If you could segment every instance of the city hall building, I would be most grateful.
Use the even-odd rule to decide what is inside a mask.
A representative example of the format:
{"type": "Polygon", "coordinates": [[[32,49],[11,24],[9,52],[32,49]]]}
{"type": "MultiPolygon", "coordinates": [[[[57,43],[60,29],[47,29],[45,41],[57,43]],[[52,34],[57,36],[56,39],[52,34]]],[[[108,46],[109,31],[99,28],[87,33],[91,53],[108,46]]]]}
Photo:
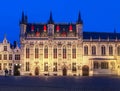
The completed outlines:
{"type": "Polygon", "coordinates": [[[95,75],[119,75],[120,65],[120,33],[116,33],[116,32],[112,33],[100,32],[87,32],[83,31],[83,21],[82,21],[80,13],[79,12],[78,18],[76,23],[55,23],[52,17],[52,13],[50,13],[50,17],[47,23],[29,23],[27,17],[23,12],[22,14],[22,18],[20,22],[20,38],[21,58],[20,62],[21,66],[21,75],[38,75],[42,76],[46,75],[55,76],[82,76],[86,75],[90,76],[95,75]]]}

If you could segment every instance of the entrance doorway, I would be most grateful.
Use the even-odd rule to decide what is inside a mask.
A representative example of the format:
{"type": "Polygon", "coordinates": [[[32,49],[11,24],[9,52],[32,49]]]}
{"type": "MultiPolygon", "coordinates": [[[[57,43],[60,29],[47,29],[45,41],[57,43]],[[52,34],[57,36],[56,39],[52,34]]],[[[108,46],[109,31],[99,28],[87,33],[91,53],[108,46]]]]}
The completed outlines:
{"type": "Polygon", "coordinates": [[[86,65],[85,64],[82,68],[82,72],[83,76],[89,76],[89,67],[86,65]]]}
{"type": "Polygon", "coordinates": [[[39,67],[36,67],[35,70],[35,75],[39,75],[39,67]]]}
{"type": "Polygon", "coordinates": [[[66,76],[67,74],[67,70],[64,66],[63,71],[63,76],[66,76]]]}

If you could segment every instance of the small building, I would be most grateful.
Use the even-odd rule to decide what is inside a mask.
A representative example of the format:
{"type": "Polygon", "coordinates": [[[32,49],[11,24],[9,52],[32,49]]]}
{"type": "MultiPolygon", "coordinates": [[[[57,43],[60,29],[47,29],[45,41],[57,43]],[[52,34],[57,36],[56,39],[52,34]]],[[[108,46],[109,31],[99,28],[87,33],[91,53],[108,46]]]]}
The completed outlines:
{"type": "Polygon", "coordinates": [[[11,45],[6,38],[6,35],[3,40],[4,41],[0,43],[0,75],[4,75],[5,74],[4,70],[5,72],[5,69],[7,69],[9,73],[9,75],[13,75],[14,73],[14,69],[15,71],[14,66],[16,65],[20,65],[20,57],[21,51],[19,47],[17,46],[19,45],[11,45]]]}

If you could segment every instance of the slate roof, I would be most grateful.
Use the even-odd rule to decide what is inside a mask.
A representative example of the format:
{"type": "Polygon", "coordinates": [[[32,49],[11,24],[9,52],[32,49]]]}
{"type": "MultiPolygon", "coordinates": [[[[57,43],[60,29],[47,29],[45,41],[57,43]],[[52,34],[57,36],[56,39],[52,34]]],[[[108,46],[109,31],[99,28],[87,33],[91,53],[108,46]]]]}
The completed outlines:
{"type": "MultiPolygon", "coordinates": [[[[84,32],[83,30],[83,40],[89,39],[87,40],[92,39],[99,39],[108,40],[106,39],[115,40],[117,39],[120,40],[120,33],[116,33],[102,32],[84,32]]],[[[28,34],[32,34],[38,32],[43,33],[44,31],[43,32],[44,26],[45,25],[46,25],[47,28],[47,24],[42,24],[41,22],[41,24],[37,24],[27,23],[26,34],[27,35],[28,34]],[[31,31],[31,26],[34,26],[34,31],[31,31]]],[[[54,31],[56,34],[56,27],[59,26],[59,30],[60,28],[59,33],[62,34],[63,32],[68,33],[69,33],[69,26],[72,25],[72,30],[75,34],[76,32],[76,24],[65,23],[61,24],[63,23],[57,23],[59,24],[54,24],[54,31]]]]}
{"type": "Polygon", "coordinates": [[[117,38],[118,39],[120,39],[120,33],[116,33],[102,32],[83,32],[83,39],[100,39],[98,38],[103,39],[109,39],[107,38],[114,40],[117,38]]]}
{"type": "MultiPolygon", "coordinates": [[[[48,26],[45,24],[35,24],[29,23],[27,24],[26,33],[33,33],[31,30],[31,27],[33,24],[34,28],[34,34],[35,32],[39,31],[41,34],[43,31],[43,29],[44,25],[48,26]]],[[[56,29],[57,25],[59,25],[60,31],[59,29],[60,33],[64,32],[68,33],[66,32],[69,32],[69,28],[70,24],[66,24],[68,23],[65,24],[54,24],[54,29],[55,31],[53,32],[56,32],[56,29]]],[[[73,32],[77,31],[76,30],[76,24],[71,24],[73,29],[73,32]]]]}

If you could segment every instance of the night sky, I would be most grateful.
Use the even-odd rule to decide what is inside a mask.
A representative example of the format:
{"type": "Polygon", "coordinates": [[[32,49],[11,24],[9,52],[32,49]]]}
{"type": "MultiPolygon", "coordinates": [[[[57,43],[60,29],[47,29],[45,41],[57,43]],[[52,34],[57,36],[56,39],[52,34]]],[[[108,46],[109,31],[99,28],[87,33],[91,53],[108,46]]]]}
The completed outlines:
{"type": "Polygon", "coordinates": [[[72,22],[76,22],[76,21],[78,17],[78,12],[80,11],[84,23],[83,27],[84,31],[88,31],[105,32],[114,32],[114,28],[116,28],[116,32],[120,32],[120,1],[118,0],[0,0],[0,41],[2,41],[5,33],[7,35],[7,39],[11,42],[12,42],[15,40],[19,41],[19,33],[20,31],[19,22],[21,18],[22,11],[26,12],[25,13],[28,17],[28,21],[31,22],[41,23],[45,23],[48,21],[49,17],[50,11],[52,11],[54,22],[66,22],[70,23],[72,22]]]}

